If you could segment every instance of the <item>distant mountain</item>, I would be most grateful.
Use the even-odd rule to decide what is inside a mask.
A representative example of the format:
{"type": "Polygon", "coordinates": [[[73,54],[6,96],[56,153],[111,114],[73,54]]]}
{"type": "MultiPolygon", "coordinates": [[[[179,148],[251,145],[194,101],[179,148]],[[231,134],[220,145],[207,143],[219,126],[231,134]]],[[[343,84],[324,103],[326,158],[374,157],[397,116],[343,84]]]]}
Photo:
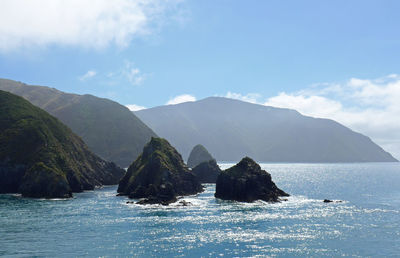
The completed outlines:
{"type": "Polygon", "coordinates": [[[397,161],[391,155],[362,134],[357,133],[342,125],[332,120],[315,118],[304,116],[294,110],[270,107],[236,100],[218,97],[211,97],[198,101],[157,107],[134,112],[137,116],[149,126],[161,137],[165,138],[183,154],[186,160],[191,147],[200,143],[208,149],[218,161],[237,161],[246,156],[250,156],[260,162],[384,162],[397,161]]]}
{"type": "Polygon", "coordinates": [[[110,100],[89,95],[81,95],[65,93],[56,89],[42,86],[33,86],[10,80],[0,79],[0,90],[7,91],[23,97],[35,105],[45,110],[59,119],[69,127],[82,138],[92,151],[104,159],[114,162],[122,167],[128,167],[130,163],[138,157],[144,146],[152,137],[156,137],[156,134],[148,127],[127,108],[115,102],[110,100]]]}
{"type": "Polygon", "coordinates": [[[0,193],[14,193],[18,192],[25,196],[32,197],[46,197],[50,198],[71,197],[73,192],[80,192],[84,190],[92,190],[97,186],[105,184],[117,184],[125,173],[123,169],[117,167],[114,163],[105,161],[89,151],[85,143],[66,126],[45,111],[33,105],[23,98],[7,92],[0,90],[0,193]]]}

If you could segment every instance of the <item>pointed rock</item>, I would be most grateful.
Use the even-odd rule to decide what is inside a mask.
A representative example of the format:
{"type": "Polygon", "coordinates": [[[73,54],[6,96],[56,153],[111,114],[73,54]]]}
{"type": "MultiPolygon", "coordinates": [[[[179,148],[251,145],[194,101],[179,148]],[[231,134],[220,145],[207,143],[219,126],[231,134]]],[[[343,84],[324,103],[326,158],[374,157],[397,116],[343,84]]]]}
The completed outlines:
{"type": "Polygon", "coordinates": [[[289,195],[277,187],[271,178],[270,174],[264,170],[254,161],[248,157],[244,157],[239,163],[232,167],[221,172],[217,179],[215,197],[226,200],[234,200],[242,202],[252,202],[258,200],[263,200],[269,202],[279,202],[279,197],[282,196],[290,196],[289,195]]]}
{"type": "Polygon", "coordinates": [[[158,203],[166,205],[176,201],[177,196],[196,194],[204,190],[196,177],[187,167],[184,163],[180,154],[169,144],[167,140],[160,138],[152,138],[150,142],[144,147],[143,152],[131,165],[128,169],[127,173],[120,182],[118,189],[118,193],[137,199],[142,198],[147,198],[142,200],[138,204],[149,204],[158,203]]]}

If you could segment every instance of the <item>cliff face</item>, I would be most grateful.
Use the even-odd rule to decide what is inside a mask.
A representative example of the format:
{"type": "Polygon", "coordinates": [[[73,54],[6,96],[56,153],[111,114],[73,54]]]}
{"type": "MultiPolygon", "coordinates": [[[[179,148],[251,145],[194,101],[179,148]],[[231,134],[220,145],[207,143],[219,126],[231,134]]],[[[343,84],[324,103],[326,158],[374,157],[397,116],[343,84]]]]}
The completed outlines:
{"type": "Polygon", "coordinates": [[[289,195],[277,187],[271,178],[271,175],[260,167],[256,162],[246,156],[239,163],[232,167],[221,172],[217,179],[215,197],[226,200],[234,200],[242,202],[252,202],[256,200],[263,200],[269,202],[278,202],[280,196],[289,196],[289,195]]]}
{"type": "Polygon", "coordinates": [[[180,195],[186,195],[195,194],[203,190],[201,185],[198,181],[194,174],[190,172],[184,163],[181,156],[165,139],[157,138],[152,138],[150,142],[144,147],[143,152],[129,168],[126,174],[120,182],[118,192],[123,195],[129,195],[130,198],[147,198],[140,203],[156,203],[167,204],[176,201],[176,197],[180,195]]]}
{"type": "Polygon", "coordinates": [[[200,144],[197,144],[192,150],[190,154],[188,159],[188,163],[187,163],[190,168],[193,168],[203,162],[206,162],[214,159],[204,146],[200,144]]]}
{"type": "Polygon", "coordinates": [[[0,193],[21,193],[25,196],[53,198],[60,197],[71,197],[73,192],[79,192],[85,190],[90,190],[105,184],[117,184],[125,172],[113,163],[105,161],[89,151],[85,143],[68,128],[57,119],[22,98],[7,92],[0,91],[0,193]]]}

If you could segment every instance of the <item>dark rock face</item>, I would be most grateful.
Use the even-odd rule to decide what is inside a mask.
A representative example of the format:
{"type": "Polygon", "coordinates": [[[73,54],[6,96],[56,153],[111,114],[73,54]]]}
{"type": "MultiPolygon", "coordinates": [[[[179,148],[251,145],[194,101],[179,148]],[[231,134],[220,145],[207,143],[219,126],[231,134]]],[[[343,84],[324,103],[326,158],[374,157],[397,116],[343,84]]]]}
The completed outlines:
{"type": "Polygon", "coordinates": [[[206,161],[201,163],[192,169],[192,171],[196,176],[200,182],[201,183],[216,183],[218,175],[221,173],[221,170],[214,159],[209,161],[206,161]]]}
{"type": "Polygon", "coordinates": [[[221,172],[217,179],[215,197],[226,200],[234,200],[242,202],[252,202],[256,200],[263,200],[269,202],[279,202],[279,197],[282,196],[290,196],[289,195],[277,187],[271,178],[271,175],[260,167],[256,162],[246,156],[239,163],[232,167],[221,172]]]}
{"type": "Polygon", "coordinates": [[[63,198],[72,196],[72,192],[80,192],[84,190],[91,190],[98,186],[109,184],[117,184],[126,172],[111,162],[107,162],[90,152],[88,148],[83,141],[57,119],[22,98],[0,90],[0,193],[20,193],[24,196],[46,198],[63,198]]]}
{"type": "Polygon", "coordinates": [[[166,205],[176,201],[177,196],[196,194],[204,190],[194,174],[190,172],[184,163],[181,156],[165,139],[157,138],[152,138],[150,142],[144,147],[143,152],[129,168],[126,174],[119,183],[118,192],[121,195],[127,195],[131,198],[146,198],[138,202],[140,204],[154,204],[158,203],[166,205]]]}
{"type": "Polygon", "coordinates": [[[190,154],[188,159],[188,163],[187,163],[190,168],[193,168],[200,164],[200,163],[212,160],[214,159],[211,155],[203,145],[197,144],[192,150],[190,154]]]}

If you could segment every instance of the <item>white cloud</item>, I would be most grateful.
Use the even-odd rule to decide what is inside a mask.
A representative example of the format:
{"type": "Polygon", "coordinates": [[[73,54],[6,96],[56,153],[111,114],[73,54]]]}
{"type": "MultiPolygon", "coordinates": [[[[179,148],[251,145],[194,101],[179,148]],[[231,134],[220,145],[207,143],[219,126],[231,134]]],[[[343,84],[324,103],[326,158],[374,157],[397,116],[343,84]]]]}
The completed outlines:
{"type": "Polygon", "coordinates": [[[127,104],[129,105],[124,105],[131,111],[137,111],[141,110],[146,109],[146,107],[138,105],[132,104],[127,104]]]}
{"type": "Polygon", "coordinates": [[[122,71],[122,75],[126,77],[126,78],[132,85],[136,86],[141,84],[145,79],[147,75],[142,73],[141,72],[137,67],[136,68],[132,62],[130,62],[126,61],[124,69],[122,71]]]}
{"type": "Polygon", "coordinates": [[[47,46],[53,44],[72,46],[81,46],[91,48],[102,48],[114,43],[120,47],[126,47],[134,37],[148,35],[158,26],[168,21],[168,11],[174,9],[180,1],[176,0],[112,0],[67,0],[2,0],[0,10],[0,51],[4,52],[26,47],[39,46],[47,46]]]}
{"type": "Polygon", "coordinates": [[[327,83],[315,85],[309,88],[296,92],[288,93],[284,92],[258,103],[264,105],[294,109],[305,115],[316,117],[333,119],[358,132],[363,133],[399,159],[400,155],[400,76],[392,74],[385,77],[372,80],[353,78],[343,83],[335,83],[331,84],[327,83]]]}
{"type": "Polygon", "coordinates": [[[79,80],[84,81],[95,76],[98,73],[94,70],[89,70],[88,72],[83,75],[79,77],[79,80]]]}
{"type": "Polygon", "coordinates": [[[179,95],[171,99],[165,104],[170,105],[172,105],[187,102],[191,102],[196,101],[196,98],[192,95],[186,94],[182,94],[184,95],[179,95]]]}
{"type": "Polygon", "coordinates": [[[244,95],[238,93],[234,93],[229,91],[225,96],[227,98],[236,99],[252,103],[256,103],[259,101],[257,100],[261,98],[261,95],[257,93],[251,93],[244,95]]]}
{"type": "Polygon", "coordinates": [[[328,117],[334,113],[339,111],[343,108],[341,103],[324,97],[318,96],[309,96],[292,94],[280,93],[278,96],[272,97],[267,100],[267,102],[263,103],[264,105],[277,107],[294,109],[302,113],[310,116],[321,117],[328,117]]]}

